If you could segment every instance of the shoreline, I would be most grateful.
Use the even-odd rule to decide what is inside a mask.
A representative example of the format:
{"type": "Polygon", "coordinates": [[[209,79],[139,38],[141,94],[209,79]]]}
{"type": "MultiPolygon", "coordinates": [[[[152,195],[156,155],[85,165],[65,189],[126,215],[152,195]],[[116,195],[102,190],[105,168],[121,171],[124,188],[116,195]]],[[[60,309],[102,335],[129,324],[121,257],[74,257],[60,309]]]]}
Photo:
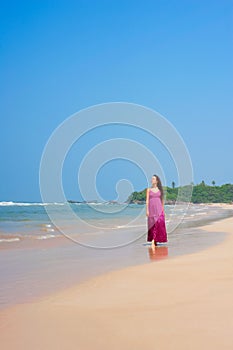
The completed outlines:
{"type": "Polygon", "coordinates": [[[225,349],[230,349],[233,345],[231,334],[233,319],[232,295],[233,291],[233,217],[202,226],[202,230],[209,232],[224,232],[228,235],[223,242],[198,252],[161,260],[155,264],[145,264],[126,267],[94,277],[67,289],[29,303],[13,306],[3,310],[2,317],[1,339],[5,349],[37,349],[46,348],[75,349],[79,348],[86,349],[103,349],[108,347],[126,349],[132,348],[139,349],[154,342],[159,349],[194,349],[198,348],[225,349]],[[34,337],[39,338],[40,342],[37,348],[34,337]]]}
{"type": "MultiPolygon", "coordinates": [[[[0,287],[0,311],[22,303],[33,302],[47,296],[52,295],[58,291],[62,291],[104,274],[124,268],[157,262],[162,259],[173,259],[177,256],[182,256],[201,251],[220,243],[225,239],[226,233],[223,232],[211,233],[201,228],[209,225],[210,218],[213,223],[213,219],[208,217],[202,221],[202,227],[199,221],[195,227],[185,227],[174,231],[168,238],[168,243],[159,245],[155,250],[151,250],[151,243],[146,242],[146,235],[143,235],[140,239],[129,245],[116,249],[108,249],[106,250],[85,248],[64,237],[60,238],[62,239],[38,241],[34,245],[29,239],[25,242],[15,242],[19,249],[14,249],[10,242],[11,249],[2,249],[0,257],[0,273],[2,277],[2,283],[0,287]]],[[[214,218],[215,222],[222,221],[226,217],[214,218]]],[[[224,210],[228,216],[230,211],[224,210]]]]}
{"type": "MultiPolygon", "coordinates": [[[[9,250],[37,248],[60,247],[58,246],[73,244],[72,239],[67,238],[64,234],[58,233],[59,231],[56,227],[54,232],[47,231],[46,227],[44,227],[44,233],[39,234],[35,233],[30,235],[25,235],[25,236],[20,233],[14,232],[6,232],[0,229],[0,251],[9,250]]],[[[179,228],[186,228],[190,229],[198,227],[199,228],[216,220],[221,220],[232,215],[229,213],[233,213],[233,204],[221,203],[200,203],[196,204],[190,203],[189,208],[193,207],[216,208],[220,208],[224,214],[224,215],[215,218],[210,215],[206,217],[201,217],[196,220],[185,222],[184,217],[178,227],[179,228]]],[[[142,222],[141,225],[146,227],[146,223],[142,222]]],[[[43,226],[43,224],[40,225],[43,226]]]]}
{"type": "MultiPolygon", "coordinates": [[[[164,245],[160,245],[152,252],[151,243],[146,242],[146,233],[133,243],[117,249],[109,249],[105,250],[88,248],[77,244],[63,236],[58,239],[36,240],[28,239],[18,242],[2,243],[2,247],[6,245],[8,247],[1,250],[0,259],[0,273],[2,277],[2,283],[0,286],[0,309],[4,309],[17,304],[36,301],[39,298],[47,295],[51,295],[55,292],[64,290],[96,276],[130,266],[136,266],[153,262],[167,258],[171,258],[200,251],[223,241],[226,235],[222,232],[213,234],[202,230],[200,226],[218,220],[223,219],[227,216],[232,216],[232,209],[228,207],[221,210],[218,215],[215,205],[214,211],[211,210],[209,215],[205,216],[201,215],[201,220],[198,214],[194,221],[187,222],[185,219],[186,226],[182,222],[180,227],[168,235],[168,242],[164,245]]],[[[134,228],[134,234],[138,235],[139,233],[134,228]]],[[[204,206],[205,211],[209,208],[204,206]]]]}

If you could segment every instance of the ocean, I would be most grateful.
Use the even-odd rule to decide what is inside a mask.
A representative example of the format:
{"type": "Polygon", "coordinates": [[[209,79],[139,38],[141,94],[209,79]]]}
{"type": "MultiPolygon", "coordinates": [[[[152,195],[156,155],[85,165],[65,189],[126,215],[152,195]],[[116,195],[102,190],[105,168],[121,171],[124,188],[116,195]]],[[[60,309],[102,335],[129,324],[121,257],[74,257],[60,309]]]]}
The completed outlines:
{"type": "Polygon", "coordinates": [[[147,241],[147,224],[144,205],[135,204],[101,203],[28,203],[0,202],[0,274],[1,278],[0,293],[0,307],[3,308],[18,303],[27,302],[35,298],[42,297],[86,280],[93,276],[128,266],[149,263],[179,255],[186,254],[201,250],[220,242],[225,238],[225,234],[220,232],[215,234],[200,230],[201,226],[233,215],[233,210],[228,206],[200,204],[165,206],[166,225],[168,234],[168,243],[159,245],[154,252],[147,241]]]}

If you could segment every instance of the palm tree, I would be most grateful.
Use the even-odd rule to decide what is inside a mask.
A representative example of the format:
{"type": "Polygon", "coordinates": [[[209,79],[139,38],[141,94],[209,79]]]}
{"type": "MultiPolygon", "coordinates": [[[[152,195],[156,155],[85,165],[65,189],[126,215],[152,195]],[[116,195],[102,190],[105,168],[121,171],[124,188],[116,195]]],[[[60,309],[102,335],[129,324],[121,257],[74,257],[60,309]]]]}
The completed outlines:
{"type": "Polygon", "coordinates": [[[213,179],[212,184],[214,187],[215,185],[215,181],[213,179]]]}
{"type": "Polygon", "coordinates": [[[172,185],[173,190],[175,187],[175,182],[173,180],[172,185]]]}

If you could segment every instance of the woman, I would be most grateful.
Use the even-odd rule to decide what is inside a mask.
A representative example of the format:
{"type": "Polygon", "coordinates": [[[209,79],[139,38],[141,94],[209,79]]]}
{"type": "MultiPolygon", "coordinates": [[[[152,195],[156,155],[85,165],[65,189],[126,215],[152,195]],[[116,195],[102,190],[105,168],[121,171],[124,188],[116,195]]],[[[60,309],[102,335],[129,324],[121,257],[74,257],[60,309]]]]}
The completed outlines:
{"type": "Polygon", "coordinates": [[[147,241],[152,243],[152,249],[157,245],[157,242],[167,242],[167,236],[165,223],[164,204],[164,199],[163,190],[160,178],[156,175],[153,175],[151,181],[152,187],[147,189],[146,198],[146,212],[148,224],[148,232],[147,241]]]}

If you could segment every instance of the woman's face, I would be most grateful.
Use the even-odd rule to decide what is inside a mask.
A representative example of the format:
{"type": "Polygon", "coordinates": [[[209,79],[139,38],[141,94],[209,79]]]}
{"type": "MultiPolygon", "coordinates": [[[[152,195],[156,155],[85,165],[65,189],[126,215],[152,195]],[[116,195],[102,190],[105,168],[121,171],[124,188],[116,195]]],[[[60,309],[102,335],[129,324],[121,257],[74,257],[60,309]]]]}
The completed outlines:
{"type": "Polygon", "coordinates": [[[156,176],[152,176],[151,182],[152,186],[155,185],[157,185],[158,181],[157,183],[157,177],[156,176]]]}

